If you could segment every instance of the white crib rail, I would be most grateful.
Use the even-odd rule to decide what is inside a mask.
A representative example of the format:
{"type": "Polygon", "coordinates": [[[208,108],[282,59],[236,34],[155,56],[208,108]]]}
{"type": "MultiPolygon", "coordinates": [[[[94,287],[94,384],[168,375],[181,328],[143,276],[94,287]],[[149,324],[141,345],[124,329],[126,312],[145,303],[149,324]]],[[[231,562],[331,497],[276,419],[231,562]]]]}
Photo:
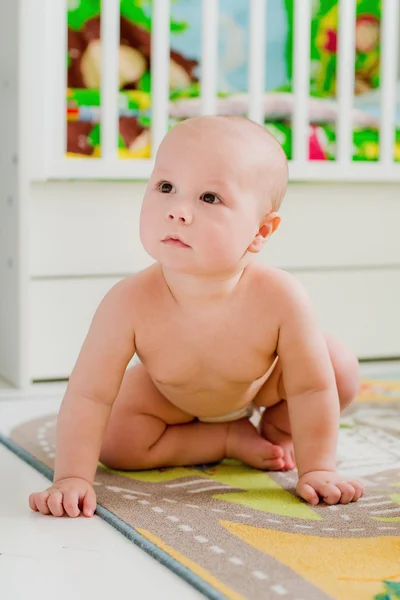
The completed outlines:
{"type": "Polygon", "coordinates": [[[118,137],[118,60],[118,52],[120,33],[120,19],[119,8],[120,0],[102,0],[101,29],[101,48],[102,52],[101,69],[101,101],[102,105],[101,120],[101,161],[106,165],[108,161],[113,162],[117,159],[118,137]]]}
{"type": "Polygon", "coordinates": [[[383,12],[381,42],[381,64],[384,68],[381,71],[381,87],[382,91],[381,110],[382,119],[380,133],[380,158],[383,165],[390,167],[393,160],[393,153],[395,122],[396,96],[396,84],[398,69],[397,59],[398,55],[399,17],[399,0],[383,0],[383,12]]]}
{"type": "Polygon", "coordinates": [[[249,22],[250,26],[249,35],[249,62],[248,69],[249,77],[248,81],[249,103],[248,117],[254,121],[261,124],[264,120],[263,100],[265,85],[266,36],[267,0],[250,0],[250,18],[249,22]]]}
{"type": "MultiPolygon", "coordinates": [[[[118,159],[118,90],[119,0],[102,0],[101,158],[66,158],[65,94],[66,0],[45,0],[46,8],[48,54],[46,100],[46,118],[49,122],[44,147],[46,153],[44,169],[39,169],[31,175],[33,179],[145,179],[149,177],[154,163],[155,152],[168,128],[169,96],[170,0],[153,0],[152,34],[152,159],[118,159]]],[[[336,161],[308,161],[310,42],[311,0],[295,0],[293,75],[294,109],[292,128],[292,159],[289,164],[291,179],[304,181],[329,180],[352,181],[400,181],[400,164],[394,162],[395,116],[395,92],[397,69],[399,0],[382,0],[381,46],[381,96],[380,157],[377,162],[352,162],[353,139],[352,112],[354,100],[355,20],[356,0],[339,0],[338,105],[336,161]]],[[[267,0],[249,0],[249,97],[248,116],[256,122],[263,123],[263,110],[266,34],[267,0]]],[[[215,114],[217,104],[218,36],[218,0],[202,0],[202,51],[201,114],[215,114]]]]}
{"type": "Polygon", "coordinates": [[[338,42],[338,62],[337,85],[337,93],[339,108],[339,112],[337,124],[337,160],[340,166],[347,169],[352,159],[353,136],[352,117],[352,111],[354,99],[354,79],[355,41],[355,0],[339,0],[338,42]]]}
{"type": "Polygon", "coordinates": [[[293,84],[293,89],[295,96],[295,100],[292,125],[293,155],[292,169],[297,165],[300,170],[307,160],[309,143],[308,139],[309,117],[308,111],[310,63],[310,33],[311,11],[311,0],[302,0],[300,9],[300,4],[297,0],[295,7],[294,21],[293,84]]]}
{"type": "Polygon", "coordinates": [[[169,106],[168,98],[169,84],[170,26],[169,28],[170,12],[170,0],[153,0],[153,12],[152,35],[151,41],[152,45],[152,67],[151,71],[152,85],[152,153],[154,157],[157,150],[168,128],[169,106]]]}

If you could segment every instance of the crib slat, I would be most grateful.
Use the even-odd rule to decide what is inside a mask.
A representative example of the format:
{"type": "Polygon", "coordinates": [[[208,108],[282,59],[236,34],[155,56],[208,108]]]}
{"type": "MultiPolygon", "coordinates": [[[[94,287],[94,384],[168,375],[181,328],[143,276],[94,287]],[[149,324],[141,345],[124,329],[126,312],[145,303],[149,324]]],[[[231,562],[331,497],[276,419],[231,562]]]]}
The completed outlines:
{"type": "Polygon", "coordinates": [[[152,155],[154,157],[161,142],[168,129],[169,113],[169,81],[170,59],[170,0],[153,0],[152,7],[152,25],[151,42],[152,46],[151,57],[151,71],[152,91],[151,95],[152,109],[152,155]]]}
{"type": "Polygon", "coordinates": [[[263,98],[265,90],[265,68],[266,46],[266,29],[267,7],[267,0],[250,0],[249,39],[249,60],[248,79],[249,101],[248,117],[255,122],[262,124],[264,121],[264,115],[263,98]]]}
{"type": "Polygon", "coordinates": [[[57,2],[47,2],[45,15],[47,36],[46,40],[45,55],[47,59],[47,76],[44,84],[46,92],[45,97],[45,115],[49,119],[50,127],[46,127],[46,134],[48,138],[47,148],[51,150],[46,152],[46,169],[51,170],[51,165],[54,160],[63,160],[67,150],[66,137],[66,97],[67,75],[66,65],[67,33],[67,5],[66,0],[61,0],[57,2]]]}
{"type": "Polygon", "coordinates": [[[380,161],[388,165],[393,163],[394,153],[396,98],[397,65],[398,49],[398,34],[399,12],[399,4],[398,0],[383,0],[382,11],[381,34],[380,82],[381,88],[381,117],[380,140],[380,161]]]}
{"type": "Polygon", "coordinates": [[[203,0],[202,9],[202,48],[201,71],[201,109],[203,115],[210,114],[216,114],[217,98],[218,53],[218,14],[219,4],[218,0],[203,0]]]}
{"type": "Polygon", "coordinates": [[[309,124],[308,106],[309,94],[310,60],[310,34],[311,12],[311,0],[296,0],[294,16],[293,73],[294,102],[292,130],[293,132],[293,160],[302,162],[308,159],[309,151],[309,138],[308,134],[309,124]]]}
{"type": "Polygon", "coordinates": [[[354,74],[355,52],[355,32],[356,4],[355,0],[339,0],[338,43],[337,53],[338,57],[337,86],[337,94],[339,109],[337,124],[337,161],[344,165],[352,160],[353,134],[352,113],[354,93],[354,74]]]}
{"type": "Polygon", "coordinates": [[[120,4],[118,0],[102,0],[101,25],[101,47],[102,51],[101,68],[101,103],[102,107],[101,114],[101,157],[104,161],[116,159],[118,144],[118,95],[119,81],[118,74],[119,70],[118,57],[120,22],[120,4]]]}

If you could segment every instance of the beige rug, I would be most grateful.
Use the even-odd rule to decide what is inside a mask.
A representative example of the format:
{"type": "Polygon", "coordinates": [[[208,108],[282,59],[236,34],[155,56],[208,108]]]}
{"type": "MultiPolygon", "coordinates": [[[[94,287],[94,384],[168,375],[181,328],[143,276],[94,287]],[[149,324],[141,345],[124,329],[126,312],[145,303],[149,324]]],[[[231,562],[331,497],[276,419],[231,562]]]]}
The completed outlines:
{"type": "MultiPolygon", "coordinates": [[[[339,468],[346,476],[363,478],[367,485],[366,495],[357,503],[346,506],[319,506],[313,509],[295,496],[296,473],[264,473],[231,461],[201,467],[166,469],[144,472],[114,472],[99,466],[95,485],[99,504],[98,513],[126,536],[209,597],[217,599],[286,600],[393,600],[400,597],[400,381],[363,381],[359,399],[342,419],[339,449],[339,468]]],[[[0,440],[23,459],[51,478],[54,458],[55,414],[23,424],[13,430],[10,440],[0,440]]]]}

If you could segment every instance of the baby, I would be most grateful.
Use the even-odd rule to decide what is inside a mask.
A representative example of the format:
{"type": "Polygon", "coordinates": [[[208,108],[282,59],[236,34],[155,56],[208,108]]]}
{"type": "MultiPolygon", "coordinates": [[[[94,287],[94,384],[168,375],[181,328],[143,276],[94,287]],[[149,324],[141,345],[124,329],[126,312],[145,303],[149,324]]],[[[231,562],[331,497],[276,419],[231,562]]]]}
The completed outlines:
{"type": "Polygon", "coordinates": [[[243,117],[209,117],[192,118],[172,128],[161,144],[143,202],[140,221],[140,235],[144,248],[157,261],[151,266],[119,282],[105,296],[94,317],[68,385],[58,418],[54,482],[46,491],[30,494],[30,509],[57,516],[92,516],[97,505],[93,484],[98,460],[114,470],[137,470],[218,462],[226,457],[238,459],[260,470],[298,469],[297,495],[315,506],[321,497],[328,504],[356,502],[364,492],[359,481],[346,481],[336,472],[336,452],[340,412],[353,400],[359,386],[358,361],[342,343],[320,332],[307,296],[298,281],[286,272],[263,266],[254,259],[280,223],[278,210],[287,186],[287,160],[278,142],[261,126],[243,117]],[[263,407],[258,429],[249,419],[255,409],[263,407]],[[136,352],[142,363],[126,369],[136,352]]]}

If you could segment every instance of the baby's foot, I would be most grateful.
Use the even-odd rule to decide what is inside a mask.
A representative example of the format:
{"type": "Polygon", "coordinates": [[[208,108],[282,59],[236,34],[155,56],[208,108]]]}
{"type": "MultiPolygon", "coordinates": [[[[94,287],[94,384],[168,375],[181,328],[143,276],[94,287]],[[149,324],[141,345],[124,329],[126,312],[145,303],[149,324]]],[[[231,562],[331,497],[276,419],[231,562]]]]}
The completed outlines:
{"type": "Polygon", "coordinates": [[[291,470],[296,468],[293,443],[291,435],[287,434],[271,424],[263,423],[262,428],[262,432],[265,437],[265,439],[274,444],[281,447],[283,451],[284,466],[282,470],[291,470]]]}
{"type": "Polygon", "coordinates": [[[265,470],[282,470],[285,464],[283,458],[284,452],[282,448],[274,445],[260,435],[256,429],[247,418],[230,423],[226,444],[226,457],[237,459],[255,468],[265,470]]]}

